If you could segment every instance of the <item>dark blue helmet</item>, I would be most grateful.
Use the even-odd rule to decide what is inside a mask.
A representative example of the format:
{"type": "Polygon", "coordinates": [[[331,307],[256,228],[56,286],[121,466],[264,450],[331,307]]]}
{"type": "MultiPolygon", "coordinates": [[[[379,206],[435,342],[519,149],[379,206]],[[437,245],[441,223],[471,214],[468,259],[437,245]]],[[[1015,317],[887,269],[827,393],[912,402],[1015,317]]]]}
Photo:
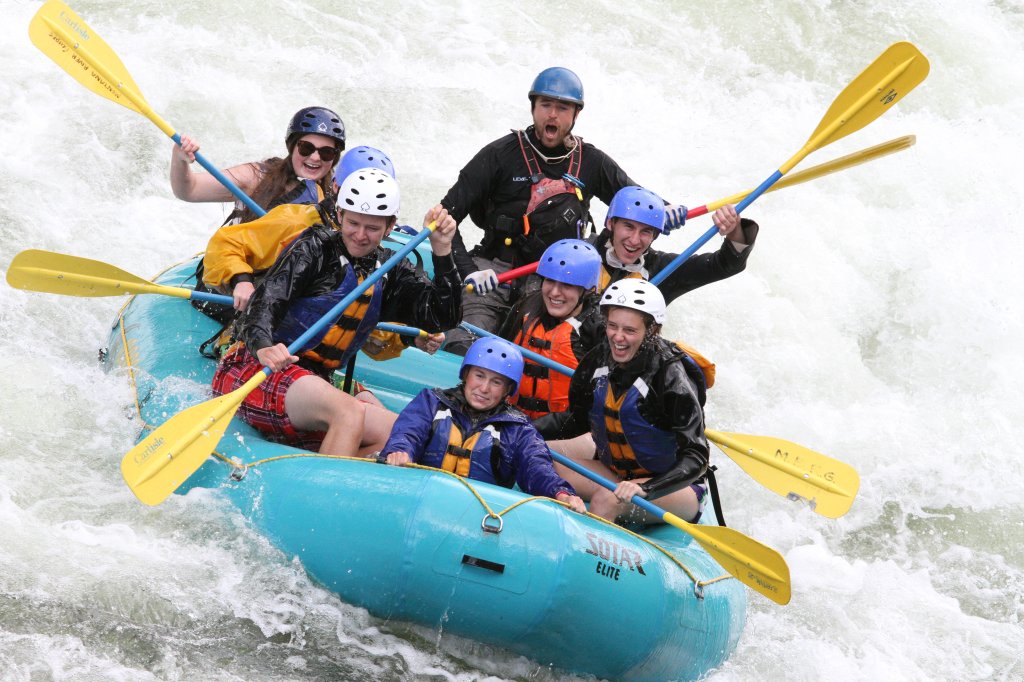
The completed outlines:
{"type": "Polygon", "coordinates": [[[535,97],[543,96],[558,100],[569,102],[578,105],[581,110],[584,105],[584,94],[582,82],[574,72],[564,67],[549,67],[538,74],[534,81],[529,93],[529,97],[532,103],[535,97]]]}
{"type": "Polygon", "coordinates": [[[286,135],[286,144],[290,146],[296,138],[306,134],[317,134],[329,137],[337,141],[338,150],[345,150],[345,125],[338,114],[323,107],[308,107],[300,110],[294,115],[288,127],[286,135]]]}

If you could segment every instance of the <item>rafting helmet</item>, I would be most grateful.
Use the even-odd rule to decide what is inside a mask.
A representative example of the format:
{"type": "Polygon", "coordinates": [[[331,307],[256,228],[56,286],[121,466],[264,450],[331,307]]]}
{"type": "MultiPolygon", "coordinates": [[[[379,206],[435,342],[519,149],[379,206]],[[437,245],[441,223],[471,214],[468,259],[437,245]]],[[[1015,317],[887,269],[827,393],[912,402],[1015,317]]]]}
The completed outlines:
{"type": "Polygon", "coordinates": [[[609,206],[607,219],[624,218],[653,227],[659,235],[664,232],[665,214],[665,202],[655,193],[642,187],[636,186],[628,186],[619,190],[614,196],[609,206]]]}
{"type": "Polygon", "coordinates": [[[549,67],[541,72],[536,76],[529,92],[529,98],[532,103],[538,95],[575,104],[582,110],[584,104],[584,94],[582,82],[574,72],[564,67],[549,67]]]}
{"type": "Polygon", "coordinates": [[[316,134],[323,135],[336,140],[338,149],[345,150],[345,125],[338,114],[327,108],[314,106],[301,109],[292,118],[286,133],[286,143],[290,148],[295,139],[306,134],[316,134]]]}
{"type": "Polygon", "coordinates": [[[593,246],[585,241],[576,239],[563,239],[553,244],[546,249],[540,258],[536,272],[540,276],[556,281],[589,289],[597,287],[599,280],[602,263],[601,257],[593,246]]]}
{"type": "Polygon", "coordinates": [[[365,168],[377,168],[389,174],[393,178],[397,178],[393,164],[389,156],[381,150],[367,146],[358,146],[346,151],[334,173],[334,182],[340,186],[351,173],[357,170],[365,168]]]}
{"type": "Polygon", "coordinates": [[[363,214],[390,217],[397,216],[400,205],[400,193],[398,184],[392,176],[377,168],[364,168],[350,173],[339,188],[336,205],[339,210],[350,210],[363,214]]]}
{"type": "Polygon", "coordinates": [[[468,367],[474,366],[489,370],[507,378],[513,383],[508,396],[513,396],[517,392],[519,383],[523,375],[524,363],[522,355],[517,346],[506,340],[495,337],[484,337],[476,340],[467,351],[460,368],[460,379],[464,380],[468,367]]]}
{"type": "Polygon", "coordinates": [[[601,308],[613,306],[628,308],[650,315],[653,319],[654,323],[659,325],[665,323],[667,306],[662,292],[651,282],[637,278],[626,278],[613,283],[604,292],[600,301],[601,308]]]}

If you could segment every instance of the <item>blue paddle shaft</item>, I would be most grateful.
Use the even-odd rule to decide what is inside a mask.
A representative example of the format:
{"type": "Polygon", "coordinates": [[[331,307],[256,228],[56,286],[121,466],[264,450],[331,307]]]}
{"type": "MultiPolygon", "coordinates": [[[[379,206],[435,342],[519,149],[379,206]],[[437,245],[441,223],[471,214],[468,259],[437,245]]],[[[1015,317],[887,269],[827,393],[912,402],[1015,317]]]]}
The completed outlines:
{"type": "Polygon", "coordinates": [[[195,290],[190,290],[190,299],[204,301],[221,304],[229,306],[233,306],[233,298],[225,295],[195,290]]]}
{"type": "MultiPolygon", "coordinates": [[[[205,158],[198,150],[195,154],[195,158],[198,163],[213,176],[239,200],[259,217],[265,216],[266,211],[256,203],[218,169],[205,158]]],[[[176,132],[171,139],[181,147],[181,136],[176,132]]]]}
{"type": "MultiPolygon", "coordinates": [[[[549,451],[553,459],[561,464],[607,489],[613,491],[616,489],[617,485],[608,479],[593,471],[579,464],[573,460],[561,454],[549,449],[549,451]]],[[[639,495],[634,495],[631,499],[632,503],[650,513],[660,518],[664,518],[666,512],[639,495]]]]}
{"type": "MultiPolygon", "coordinates": [[[[402,260],[433,232],[433,226],[426,227],[382,265],[372,273],[357,287],[334,306],[320,319],[288,346],[288,351],[293,355],[309,341],[334,322],[340,317],[347,307],[384,276],[391,269],[402,260]]],[[[272,369],[265,366],[262,371],[268,376],[273,373],[272,369]]]]}
{"type": "MultiPolygon", "coordinates": [[[[547,367],[567,376],[573,376],[574,370],[550,359],[520,346],[517,346],[523,356],[537,363],[547,367]]],[[[501,338],[494,334],[467,322],[463,322],[459,325],[464,329],[478,336],[486,337],[501,338]]]]}
{"type": "MultiPolygon", "coordinates": [[[[200,300],[229,306],[233,305],[233,298],[229,296],[218,294],[194,290],[190,290],[190,298],[194,300],[200,300]]],[[[423,336],[427,333],[417,328],[391,323],[378,323],[377,328],[381,330],[397,333],[404,336],[423,336]]]]}
{"type": "MultiPolygon", "coordinates": [[[[565,456],[549,449],[554,460],[611,491],[616,489],[616,484],[565,456]]],[[[524,348],[518,347],[522,354],[544,366],[571,377],[574,374],[574,370],[524,348]]],[[[638,495],[634,495],[631,500],[633,504],[658,517],[664,519],[666,512],[638,495]]],[[[459,326],[477,335],[498,338],[496,335],[469,323],[464,322],[459,326]]]]}
{"type": "MultiPolygon", "coordinates": [[[[714,236],[717,231],[717,226],[712,226],[688,248],[677,256],[668,266],[651,278],[651,283],[657,285],[661,283],[685,261],[714,236]]],[[[779,180],[784,174],[777,169],[772,175],[736,205],[736,212],[740,213],[779,180]]]]}
{"type": "Polygon", "coordinates": [[[384,331],[393,332],[403,336],[413,336],[417,337],[426,335],[426,332],[417,328],[391,323],[382,322],[377,324],[376,328],[384,331]]]}

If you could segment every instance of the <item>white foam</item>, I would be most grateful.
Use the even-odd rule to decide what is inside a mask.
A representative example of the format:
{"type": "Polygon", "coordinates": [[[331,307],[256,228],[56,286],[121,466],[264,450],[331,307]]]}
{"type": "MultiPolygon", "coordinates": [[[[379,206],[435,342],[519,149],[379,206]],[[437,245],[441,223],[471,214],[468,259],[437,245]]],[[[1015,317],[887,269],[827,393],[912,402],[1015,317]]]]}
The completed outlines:
{"type": "MultiPolygon", "coordinates": [[[[338,108],[348,127],[350,145],[371,144],[391,153],[404,188],[403,222],[416,224],[482,144],[529,122],[525,91],[539,69],[556,63],[575,68],[586,82],[587,104],[576,130],[616,158],[634,178],[672,200],[696,206],[755,186],[799,149],[840,89],[892,41],[912,40],[932,61],[929,78],[881,119],[807,158],[797,169],[910,133],[918,144],[891,157],[764,196],[747,211],[763,228],[746,274],[685,296],[671,306],[669,330],[707,353],[718,365],[718,382],[709,397],[709,427],[788,439],[852,464],[861,474],[861,493],[848,516],[833,522],[767,492],[717,454],[729,523],[781,551],[793,569],[794,601],[781,609],[752,594],[749,624],[738,651],[714,679],[1008,679],[1021,676],[1024,567],[1019,549],[1024,471],[1020,298],[1024,240],[1019,153],[1024,147],[1024,90],[1020,83],[1024,22],[1012,4],[952,6],[914,0],[901,6],[725,2],[709,7],[574,1],[552,5],[382,3],[339,11],[305,2],[229,4],[76,7],[117,53],[156,112],[202,142],[205,155],[221,167],[281,153],[285,124],[295,109],[314,103],[338,108]]],[[[0,286],[0,527],[0,665],[12,679],[248,679],[428,675],[449,679],[561,679],[559,674],[485,647],[412,628],[380,622],[330,596],[207,493],[174,498],[157,509],[143,508],[123,486],[116,466],[139,426],[124,417],[132,399],[123,377],[103,375],[94,360],[121,300],[53,297],[0,286]]],[[[15,4],[4,13],[0,56],[9,67],[0,87],[0,264],[22,249],[40,248],[100,259],[146,278],[202,248],[226,208],[175,202],[167,185],[169,142],[148,120],[82,89],[29,43],[26,28],[37,6],[15,4]]],[[[704,217],[657,245],[680,250],[711,224],[704,217]]]]}

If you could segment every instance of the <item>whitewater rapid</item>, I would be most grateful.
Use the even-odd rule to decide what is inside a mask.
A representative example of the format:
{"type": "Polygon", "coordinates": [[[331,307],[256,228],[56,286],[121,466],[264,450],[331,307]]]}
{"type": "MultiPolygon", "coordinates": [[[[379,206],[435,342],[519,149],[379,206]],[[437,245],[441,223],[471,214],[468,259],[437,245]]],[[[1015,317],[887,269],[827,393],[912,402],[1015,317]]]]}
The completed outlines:
{"type": "MultiPolygon", "coordinates": [[[[1017,0],[993,3],[677,2],[472,3],[186,2],[84,3],[71,5],[116,52],[153,108],[181,132],[197,136],[207,157],[222,167],[281,153],[285,122],[299,107],[320,103],[342,113],[351,144],[379,146],[393,157],[403,189],[403,222],[415,224],[483,144],[530,122],[526,89],[544,66],[567,65],[582,76],[588,101],[576,131],[614,157],[632,177],[673,201],[698,206],[755,186],[799,150],[840,90],[893,41],[912,41],[932,62],[928,79],[880,120],[807,158],[798,169],[910,133],[917,145],[890,157],[764,196],[746,211],[763,227],[745,274],[684,296],[671,307],[668,331],[712,357],[719,373],[708,403],[708,425],[719,430],[782,437],[849,463],[861,473],[861,491],[849,515],[830,521],[766,491],[722,455],[715,455],[729,525],[780,551],[792,569],[793,603],[781,608],[751,592],[748,624],[737,651],[711,680],[1008,680],[1024,678],[1024,443],[1022,275],[1021,151],[1024,147],[1024,6],[1017,0]]],[[[0,680],[319,680],[324,679],[561,680],[561,673],[440,631],[379,620],[335,598],[240,520],[216,494],[199,491],[148,509],[122,483],[117,464],[137,436],[126,377],[105,374],[96,359],[122,300],[69,298],[15,290],[2,284],[0,302],[0,680]]],[[[40,3],[2,0],[0,105],[0,270],[24,248],[46,249],[105,261],[145,278],[202,249],[228,208],[175,201],[167,179],[171,143],[149,120],[85,90],[29,43],[28,26],[40,3]]],[[[680,251],[709,226],[705,217],[657,245],[680,251]]],[[[594,633],[615,633],[615,623],[600,623],[594,633]]]]}

